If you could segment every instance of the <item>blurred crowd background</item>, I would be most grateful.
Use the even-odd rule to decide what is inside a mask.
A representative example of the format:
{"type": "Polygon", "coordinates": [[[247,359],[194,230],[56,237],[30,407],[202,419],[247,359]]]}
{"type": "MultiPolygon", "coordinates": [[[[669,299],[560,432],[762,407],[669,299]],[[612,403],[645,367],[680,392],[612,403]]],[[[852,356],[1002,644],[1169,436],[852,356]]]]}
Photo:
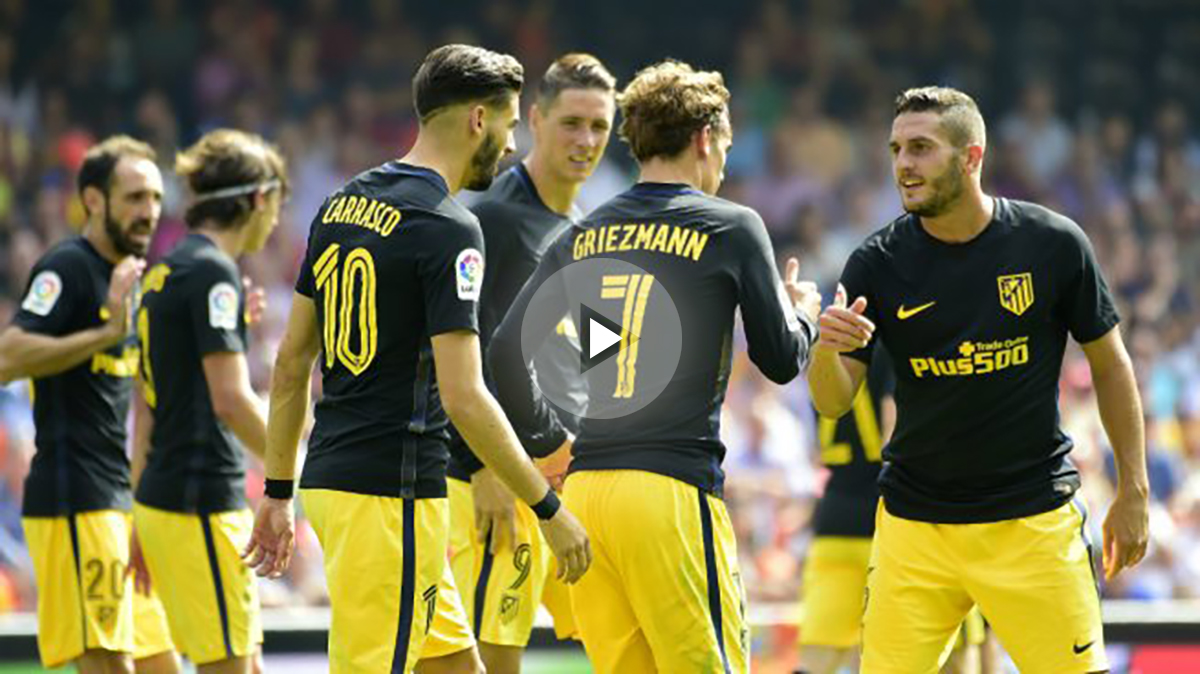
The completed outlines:
{"type": "MultiPolygon", "coordinates": [[[[170,172],[175,152],[211,128],[233,126],[257,132],[279,144],[289,161],[295,190],[269,248],[245,261],[245,272],[268,289],[270,311],[252,335],[254,382],[265,392],[310,219],[325,196],[355,173],[402,154],[416,134],[408,81],[426,50],[449,41],[471,42],[518,55],[532,83],[556,55],[572,49],[595,52],[624,83],[639,68],[668,55],[723,72],[732,91],[735,138],[722,194],[760,210],[780,254],[799,254],[803,272],[830,292],[850,251],[865,237],[900,214],[886,147],[894,95],[907,86],[943,82],[974,94],[990,126],[984,186],[994,194],[1039,201],[1071,216],[1088,232],[1117,297],[1146,405],[1153,504],[1151,553],[1143,564],[1103,590],[1108,597],[1151,599],[1200,597],[1200,185],[1200,68],[1200,9],[1185,0],[1009,0],[1003,3],[960,0],[751,0],[736,3],[672,0],[581,3],[546,0],[461,0],[450,4],[384,0],[232,0],[195,3],[178,0],[0,0],[0,324],[8,324],[36,258],[82,222],[74,173],[88,144],[111,133],[126,132],[154,144],[167,179],[166,207],[152,255],[162,255],[182,234],[186,193],[170,172]]],[[[796,600],[814,503],[823,488],[812,412],[803,380],[783,388],[766,383],[740,353],[725,412],[729,501],[752,603],[796,600]]],[[[0,387],[0,611],[31,610],[36,599],[19,520],[22,483],[34,445],[27,385],[0,387]]],[[[1112,456],[1099,421],[1086,362],[1075,348],[1064,366],[1060,403],[1097,531],[1113,488],[1112,456]]],[[[302,531],[301,552],[288,579],[266,584],[266,605],[318,605],[326,600],[316,539],[302,531]]],[[[585,213],[636,179],[626,147],[616,139],[581,198],[585,213]]]]}

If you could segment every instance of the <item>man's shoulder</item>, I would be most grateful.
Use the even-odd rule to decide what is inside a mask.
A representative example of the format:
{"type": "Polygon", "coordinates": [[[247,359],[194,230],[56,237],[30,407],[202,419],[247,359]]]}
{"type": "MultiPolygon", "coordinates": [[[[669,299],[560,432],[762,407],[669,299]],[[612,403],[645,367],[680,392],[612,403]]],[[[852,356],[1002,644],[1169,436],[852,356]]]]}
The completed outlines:
{"type": "Polygon", "coordinates": [[[1008,221],[1015,231],[1038,236],[1067,241],[1077,241],[1086,240],[1086,235],[1080,226],[1073,219],[1046,206],[1032,202],[1010,199],[997,199],[997,206],[1002,212],[1002,218],[1008,221]]]}
{"type": "Polygon", "coordinates": [[[36,269],[51,269],[61,272],[75,272],[91,266],[97,256],[88,249],[90,245],[80,236],[72,236],[57,243],[44,253],[35,265],[36,269]]]}

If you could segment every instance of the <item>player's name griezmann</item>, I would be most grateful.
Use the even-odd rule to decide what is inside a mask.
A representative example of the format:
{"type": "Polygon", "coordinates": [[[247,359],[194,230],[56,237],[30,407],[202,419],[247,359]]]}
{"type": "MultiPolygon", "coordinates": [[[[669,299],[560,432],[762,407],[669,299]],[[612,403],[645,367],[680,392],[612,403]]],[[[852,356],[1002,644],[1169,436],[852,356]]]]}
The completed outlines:
{"type": "Polygon", "coordinates": [[[344,195],[335,198],[329,205],[322,218],[322,224],[340,223],[356,225],[367,229],[385,237],[390,235],[401,219],[401,212],[394,207],[385,203],[366,197],[354,195],[344,195]]]}
{"type": "Polygon", "coordinates": [[[689,228],[668,224],[640,224],[610,224],[583,230],[576,234],[573,247],[573,260],[610,253],[642,250],[674,255],[699,261],[707,243],[709,235],[689,228]]]}

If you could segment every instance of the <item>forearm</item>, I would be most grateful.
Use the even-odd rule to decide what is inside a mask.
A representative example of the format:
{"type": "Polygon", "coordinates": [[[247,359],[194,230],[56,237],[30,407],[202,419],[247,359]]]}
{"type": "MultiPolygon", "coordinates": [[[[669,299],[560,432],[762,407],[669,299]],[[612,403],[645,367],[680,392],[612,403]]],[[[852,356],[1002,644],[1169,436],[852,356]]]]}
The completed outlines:
{"type": "Polygon", "coordinates": [[[814,348],[812,359],[808,373],[808,378],[811,396],[815,407],[821,415],[833,419],[840,418],[851,408],[858,384],[847,368],[840,354],[828,349],[814,348]]]}
{"type": "Polygon", "coordinates": [[[277,362],[271,387],[270,410],[267,427],[267,441],[265,461],[265,474],[268,479],[294,480],[296,476],[297,454],[310,401],[311,368],[293,371],[277,362]]]}
{"type": "Polygon", "coordinates": [[[1146,497],[1149,488],[1147,473],[1143,413],[1139,394],[1131,365],[1126,361],[1120,365],[1094,375],[1094,383],[1101,420],[1113,449],[1117,471],[1118,492],[1128,492],[1146,497]]]}
{"type": "Polygon", "coordinates": [[[497,402],[485,390],[481,390],[468,400],[450,410],[451,421],[478,458],[499,477],[518,498],[530,505],[540,502],[549,489],[549,485],[524,452],[515,434],[507,422],[497,402]]]}
{"type": "Polygon", "coordinates": [[[26,332],[18,329],[8,329],[0,339],[0,383],[23,378],[37,378],[51,376],[72,368],[87,360],[95,353],[117,342],[111,330],[102,326],[83,330],[60,337],[56,337],[26,332]]]}
{"type": "Polygon", "coordinates": [[[261,459],[265,460],[267,431],[266,426],[267,421],[262,402],[248,385],[244,390],[233,396],[228,404],[218,412],[218,418],[233,431],[235,435],[250,452],[261,459]]]}

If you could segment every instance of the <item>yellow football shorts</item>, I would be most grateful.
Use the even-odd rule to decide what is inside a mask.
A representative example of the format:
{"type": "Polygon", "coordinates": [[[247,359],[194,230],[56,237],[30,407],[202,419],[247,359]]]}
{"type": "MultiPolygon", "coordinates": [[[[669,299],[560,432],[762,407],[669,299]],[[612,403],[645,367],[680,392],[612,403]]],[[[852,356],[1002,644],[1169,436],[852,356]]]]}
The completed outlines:
{"type": "Polygon", "coordinates": [[[450,507],[450,556],[454,577],[475,636],[481,642],[504,646],[526,647],[531,634],[538,604],[545,605],[554,619],[555,630],[559,639],[571,638],[576,632],[567,586],[556,578],[556,565],[553,553],[542,536],[537,517],[528,506],[518,501],[516,506],[517,544],[493,556],[485,544],[478,541],[471,484],[451,478],[447,482],[450,507]]]}
{"type": "Polygon", "coordinates": [[[948,655],[961,622],[976,603],[1021,672],[1028,674],[1069,674],[1108,670],[1103,641],[1100,605],[1090,545],[1085,534],[1086,511],[1072,502],[1039,515],[997,522],[972,524],[937,524],[908,520],[892,516],[881,503],[877,513],[876,539],[872,554],[864,623],[863,673],[868,674],[895,673],[916,674],[935,673],[948,655]]]}
{"type": "Polygon", "coordinates": [[[144,597],[135,593],[131,577],[127,577],[131,518],[127,511],[100,510],[59,517],[29,517],[22,520],[38,588],[38,643],[42,664],[47,667],[58,667],[79,657],[87,650],[96,649],[130,653],[139,658],[174,649],[157,596],[144,597]]]}
{"type": "MultiPolygon", "coordinates": [[[[803,573],[802,608],[800,624],[800,644],[842,649],[852,648],[860,645],[863,607],[872,542],[871,538],[853,537],[819,536],[815,538],[808,552],[803,573]]],[[[973,607],[958,634],[956,646],[981,644],[985,637],[985,623],[977,607],[973,607]]]]}
{"type": "Polygon", "coordinates": [[[815,538],[809,550],[803,573],[803,606],[800,624],[800,644],[838,648],[850,648],[860,644],[863,604],[872,539],[855,537],[823,537],[815,538]]]}
{"type": "Polygon", "coordinates": [[[332,618],[329,639],[330,672],[412,672],[419,658],[441,657],[475,645],[447,564],[449,506],[445,498],[409,500],[322,489],[302,489],[301,494],[305,512],[323,548],[325,570],[330,595],[332,618]]]}
{"type": "Polygon", "coordinates": [[[152,581],[166,611],[170,630],[181,653],[197,664],[207,664],[231,658],[253,656],[263,639],[257,580],[240,557],[248,542],[253,526],[253,513],[246,509],[204,515],[166,511],[135,503],[134,520],[152,581]]]}
{"type": "Polygon", "coordinates": [[[589,532],[593,555],[592,567],[570,591],[577,626],[592,665],[597,673],[639,674],[644,672],[741,673],[749,671],[749,629],[733,531],[723,501],[681,481],[641,470],[580,471],[567,477],[563,501],[589,532]]]}

